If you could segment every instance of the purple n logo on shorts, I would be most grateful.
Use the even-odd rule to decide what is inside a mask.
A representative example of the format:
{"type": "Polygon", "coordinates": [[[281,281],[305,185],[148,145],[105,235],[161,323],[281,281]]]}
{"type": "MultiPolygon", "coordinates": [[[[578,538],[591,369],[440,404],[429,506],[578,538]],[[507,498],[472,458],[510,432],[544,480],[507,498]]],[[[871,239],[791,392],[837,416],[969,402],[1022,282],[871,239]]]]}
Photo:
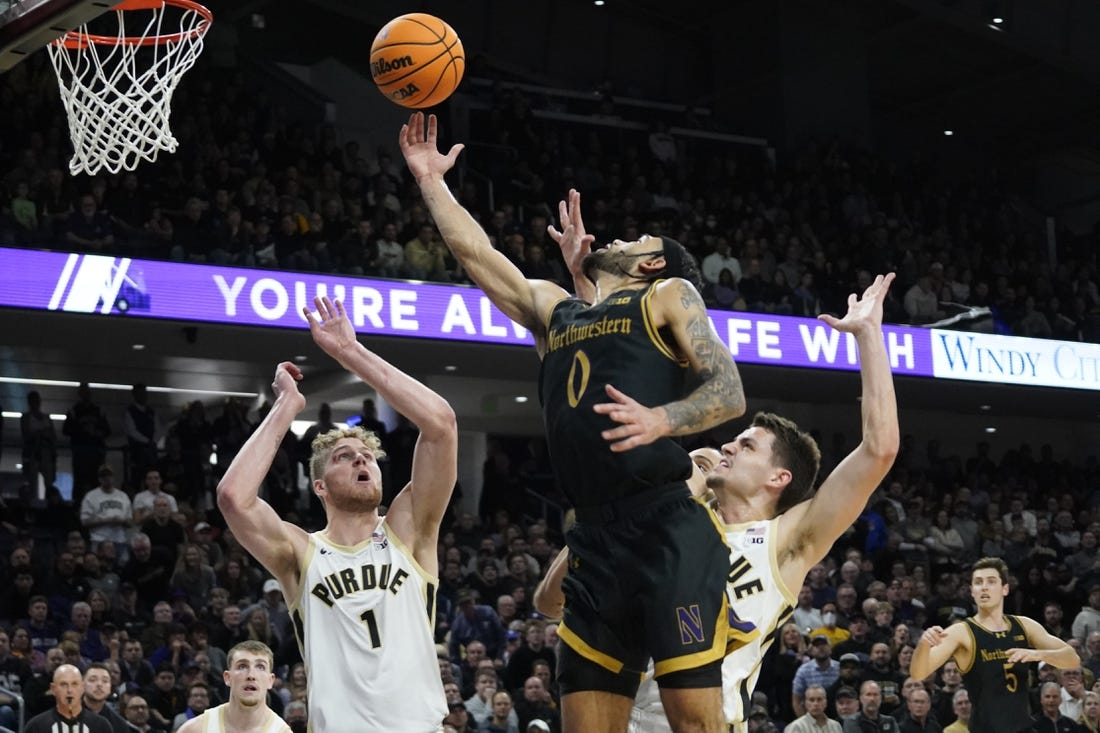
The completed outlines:
{"type": "Polygon", "coordinates": [[[700,611],[698,604],[694,604],[686,608],[680,606],[676,609],[682,644],[689,645],[706,642],[700,611]]]}

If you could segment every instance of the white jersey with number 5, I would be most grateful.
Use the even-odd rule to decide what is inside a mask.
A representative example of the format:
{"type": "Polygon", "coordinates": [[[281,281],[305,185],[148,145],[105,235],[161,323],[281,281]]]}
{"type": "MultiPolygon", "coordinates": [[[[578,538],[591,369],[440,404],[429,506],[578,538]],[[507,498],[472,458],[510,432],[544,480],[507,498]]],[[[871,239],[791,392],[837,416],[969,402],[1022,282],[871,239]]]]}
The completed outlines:
{"type": "Polygon", "coordinates": [[[312,733],[366,733],[372,731],[395,731],[425,733],[439,731],[447,709],[437,661],[433,635],[437,580],[421,568],[410,552],[391,532],[383,519],[371,539],[352,547],[334,544],[319,533],[311,534],[301,570],[301,590],[289,608],[307,669],[310,724],[312,733]]]}

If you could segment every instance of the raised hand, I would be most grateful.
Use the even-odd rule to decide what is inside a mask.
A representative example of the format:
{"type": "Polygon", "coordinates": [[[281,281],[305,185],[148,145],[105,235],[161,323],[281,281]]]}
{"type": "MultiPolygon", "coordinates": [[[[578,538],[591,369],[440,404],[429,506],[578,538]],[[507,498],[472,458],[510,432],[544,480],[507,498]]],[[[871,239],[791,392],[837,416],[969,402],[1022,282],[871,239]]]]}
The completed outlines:
{"type": "Polygon", "coordinates": [[[622,452],[641,445],[649,444],[669,433],[668,416],[662,408],[647,408],[609,384],[606,387],[606,393],[614,402],[596,404],[593,408],[595,412],[606,415],[616,422],[622,423],[621,427],[602,431],[602,437],[611,443],[610,447],[613,452],[622,452]]]}
{"type": "Polygon", "coordinates": [[[559,202],[560,231],[551,224],[547,228],[548,234],[559,246],[570,274],[575,277],[582,274],[582,263],[584,256],[590,253],[592,244],[595,240],[594,236],[586,233],[580,209],[580,193],[575,189],[570,189],[566,200],[559,202]]]}
{"type": "Polygon", "coordinates": [[[299,368],[292,362],[284,361],[277,366],[272,385],[272,389],[276,399],[284,397],[297,400],[299,409],[304,406],[305,399],[298,390],[297,382],[302,380],[303,376],[299,368]]]}
{"type": "Polygon", "coordinates": [[[309,326],[313,340],[325,353],[337,359],[342,351],[356,343],[356,335],[353,327],[347,316],[342,302],[338,300],[334,303],[327,297],[314,297],[314,304],[317,309],[317,318],[306,306],[302,309],[309,326]]]}
{"type": "Polygon", "coordinates": [[[854,293],[850,294],[848,300],[848,311],[842,319],[826,314],[819,315],[818,318],[839,331],[853,333],[866,329],[881,331],[883,312],[883,305],[890,285],[896,276],[893,272],[885,275],[878,275],[873,282],[864,292],[861,298],[854,293]]]}
{"type": "Polygon", "coordinates": [[[425,115],[421,112],[416,112],[410,116],[409,122],[402,126],[399,136],[399,145],[410,171],[417,181],[434,176],[441,177],[453,167],[464,145],[455,144],[445,156],[438,151],[438,122],[435,115],[429,115],[425,125],[425,115]]]}

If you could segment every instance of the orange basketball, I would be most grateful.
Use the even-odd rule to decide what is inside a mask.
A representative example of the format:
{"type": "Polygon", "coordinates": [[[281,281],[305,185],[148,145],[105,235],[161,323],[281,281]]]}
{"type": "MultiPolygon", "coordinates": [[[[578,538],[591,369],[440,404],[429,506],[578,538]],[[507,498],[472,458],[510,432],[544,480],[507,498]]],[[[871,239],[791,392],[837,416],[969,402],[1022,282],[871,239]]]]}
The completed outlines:
{"type": "Polygon", "coordinates": [[[412,108],[423,108],[436,105],[447,99],[457,87],[463,75],[465,65],[464,48],[453,28],[441,19],[425,13],[410,13],[391,20],[379,31],[372,44],[370,62],[372,78],[382,93],[396,104],[412,108]]]}

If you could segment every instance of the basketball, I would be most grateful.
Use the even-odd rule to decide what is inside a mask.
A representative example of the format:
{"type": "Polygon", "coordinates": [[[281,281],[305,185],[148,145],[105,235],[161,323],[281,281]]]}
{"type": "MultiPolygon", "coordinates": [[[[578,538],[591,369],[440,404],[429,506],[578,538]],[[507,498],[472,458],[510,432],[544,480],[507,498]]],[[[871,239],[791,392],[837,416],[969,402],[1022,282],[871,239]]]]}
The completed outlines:
{"type": "Polygon", "coordinates": [[[391,101],[408,108],[427,108],[443,102],[454,92],[462,78],[465,67],[464,49],[454,29],[441,19],[425,13],[410,13],[391,20],[379,31],[372,44],[370,59],[371,75],[379,90],[391,101]]]}

